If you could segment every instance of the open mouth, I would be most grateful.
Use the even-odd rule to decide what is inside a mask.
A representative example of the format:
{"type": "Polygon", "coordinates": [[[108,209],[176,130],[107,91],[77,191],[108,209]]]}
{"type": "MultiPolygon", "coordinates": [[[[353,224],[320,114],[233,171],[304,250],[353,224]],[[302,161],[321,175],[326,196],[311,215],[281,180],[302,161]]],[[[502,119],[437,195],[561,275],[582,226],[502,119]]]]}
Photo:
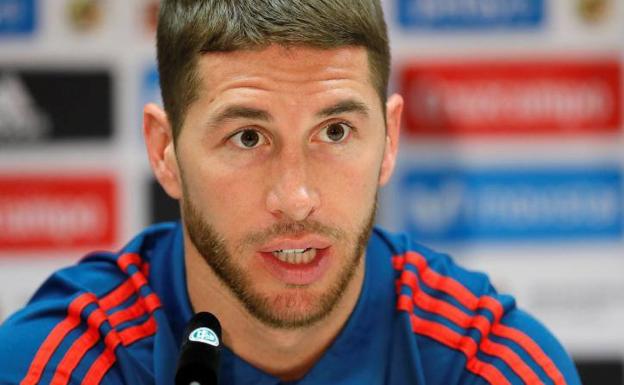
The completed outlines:
{"type": "Polygon", "coordinates": [[[332,265],[333,243],[321,236],[313,234],[304,234],[299,236],[285,237],[278,237],[259,247],[258,253],[260,265],[275,278],[283,283],[297,286],[309,285],[322,279],[332,265]]]}
{"type": "Polygon", "coordinates": [[[320,245],[310,245],[274,246],[274,248],[259,252],[263,266],[277,279],[287,284],[298,285],[308,285],[321,279],[330,266],[330,261],[331,247],[327,245],[318,243],[320,245]]]}
{"type": "Polygon", "coordinates": [[[281,261],[285,263],[297,265],[311,263],[309,262],[313,261],[316,255],[317,249],[313,248],[307,248],[303,249],[285,249],[273,251],[271,254],[281,261]]]}

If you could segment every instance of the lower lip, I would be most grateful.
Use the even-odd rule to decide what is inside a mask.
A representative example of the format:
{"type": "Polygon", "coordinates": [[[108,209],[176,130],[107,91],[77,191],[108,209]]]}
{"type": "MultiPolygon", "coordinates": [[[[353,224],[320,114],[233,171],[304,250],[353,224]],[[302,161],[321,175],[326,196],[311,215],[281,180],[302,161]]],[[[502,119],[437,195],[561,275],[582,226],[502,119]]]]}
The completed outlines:
{"type": "Polygon", "coordinates": [[[302,264],[291,264],[281,261],[271,253],[264,252],[260,252],[263,265],[275,278],[287,284],[294,285],[309,285],[321,279],[325,272],[329,266],[329,248],[317,249],[314,259],[308,263],[302,264]]]}

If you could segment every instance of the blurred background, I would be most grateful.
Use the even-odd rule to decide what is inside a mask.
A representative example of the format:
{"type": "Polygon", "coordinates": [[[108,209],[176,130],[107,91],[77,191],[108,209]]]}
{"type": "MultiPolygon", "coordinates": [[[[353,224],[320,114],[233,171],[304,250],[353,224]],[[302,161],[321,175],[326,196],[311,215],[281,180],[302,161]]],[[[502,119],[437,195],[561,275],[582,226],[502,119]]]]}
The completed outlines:
{"type": "MultiPolygon", "coordinates": [[[[513,293],[520,305],[533,313],[555,332],[576,360],[585,384],[623,384],[624,340],[624,275],[623,189],[624,143],[622,132],[622,62],[624,58],[624,2],[620,0],[384,0],[393,49],[392,91],[404,94],[406,105],[400,160],[393,182],[381,191],[379,222],[390,229],[408,231],[425,244],[453,255],[460,263],[489,273],[500,292],[513,293]]],[[[155,59],[154,39],[158,0],[0,0],[0,321],[24,304],[51,270],[75,262],[88,251],[118,248],[147,224],[178,217],[177,207],[152,179],[140,136],[142,104],[160,99],[155,59]]]]}

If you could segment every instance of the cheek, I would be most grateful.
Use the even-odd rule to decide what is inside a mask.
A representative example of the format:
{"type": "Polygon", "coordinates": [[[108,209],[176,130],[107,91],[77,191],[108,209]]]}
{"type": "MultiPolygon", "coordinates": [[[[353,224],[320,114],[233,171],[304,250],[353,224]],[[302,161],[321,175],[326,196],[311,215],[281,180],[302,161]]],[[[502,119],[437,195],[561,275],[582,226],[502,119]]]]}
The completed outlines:
{"type": "Polygon", "coordinates": [[[361,156],[355,159],[334,164],[330,167],[323,166],[322,177],[318,184],[322,195],[322,201],[332,212],[336,213],[336,217],[352,218],[359,221],[361,216],[367,215],[374,201],[377,190],[380,164],[380,158],[377,154],[371,153],[367,156],[361,156]]]}
{"type": "Polygon", "coordinates": [[[234,170],[225,167],[215,162],[202,162],[189,168],[189,172],[185,173],[185,179],[189,197],[197,208],[201,210],[203,216],[217,230],[227,237],[227,233],[240,228],[243,220],[249,221],[254,207],[256,211],[261,201],[260,178],[244,170],[234,170]]]}

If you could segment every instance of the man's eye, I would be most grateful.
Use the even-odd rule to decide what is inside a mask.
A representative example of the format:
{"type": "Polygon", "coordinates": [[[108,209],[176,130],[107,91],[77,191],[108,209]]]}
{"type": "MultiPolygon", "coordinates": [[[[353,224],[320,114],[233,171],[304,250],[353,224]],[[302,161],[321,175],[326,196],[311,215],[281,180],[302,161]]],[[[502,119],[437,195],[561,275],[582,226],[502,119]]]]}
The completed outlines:
{"type": "Polygon", "coordinates": [[[351,130],[351,127],[347,124],[343,122],[338,122],[334,123],[330,123],[321,130],[320,135],[320,139],[325,142],[334,143],[340,143],[348,137],[351,130]]]}
{"type": "Polygon", "coordinates": [[[256,130],[250,129],[245,129],[233,135],[230,139],[237,147],[245,149],[249,149],[254,148],[260,145],[265,144],[266,140],[264,136],[256,130]]]}

